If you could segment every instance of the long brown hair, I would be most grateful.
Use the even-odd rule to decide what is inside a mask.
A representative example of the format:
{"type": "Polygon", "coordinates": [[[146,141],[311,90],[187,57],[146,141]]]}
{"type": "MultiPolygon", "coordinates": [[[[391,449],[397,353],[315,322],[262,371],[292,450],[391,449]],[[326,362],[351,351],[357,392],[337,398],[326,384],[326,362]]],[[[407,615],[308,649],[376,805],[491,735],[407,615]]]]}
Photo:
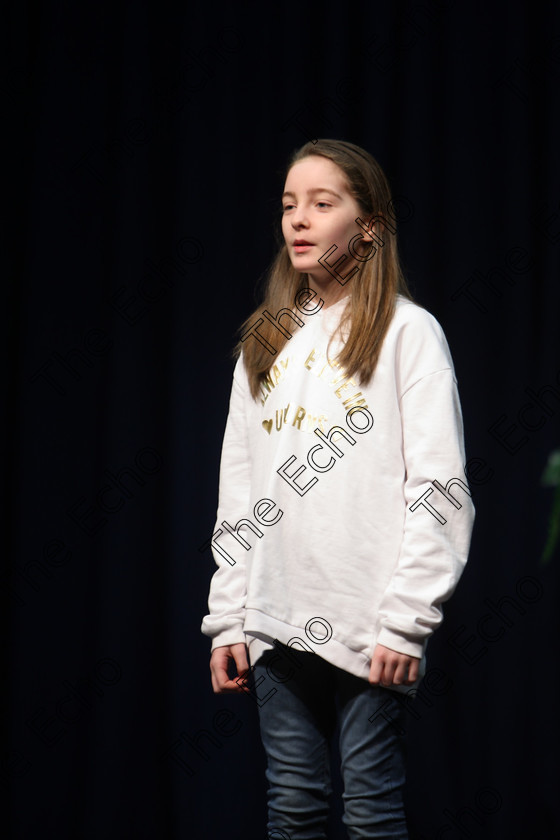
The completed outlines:
{"type": "MultiPolygon", "coordinates": [[[[361,384],[368,384],[375,370],[384,338],[392,318],[397,294],[412,300],[399,261],[391,193],[387,179],[379,164],[367,151],[349,142],[319,138],[315,143],[309,142],[294,152],[286,169],[286,175],[294,164],[312,155],[324,156],[338,166],[345,175],[350,192],[363,212],[366,223],[375,218],[374,240],[379,246],[373,258],[361,263],[360,271],[351,280],[349,300],[336,333],[348,335],[336,361],[349,377],[357,375],[361,384]],[[386,230],[391,232],[381,238],[380,233],[386,230]]],[[[289,339],[261,314],[266,310],[275,318],[281,309],[289,310],[301,322],[295,304],[297,293],[308,286],[307,274],[296,271],[292,265],[285,242],[280,248],[268,272],[263,302],[240,327],[240,338],[234,350],[235,357],[242,352],[253,398],[258,398],[260,384],[266,377],[281,350],[289,339]],[[255,335],[245,336],[258,321],[259,340],[255,335]],[[275,353],[266,347],[267,343],[275,349],[275,353]]],[[[290,332],[295,327],[290,319],[290,332]]]]}

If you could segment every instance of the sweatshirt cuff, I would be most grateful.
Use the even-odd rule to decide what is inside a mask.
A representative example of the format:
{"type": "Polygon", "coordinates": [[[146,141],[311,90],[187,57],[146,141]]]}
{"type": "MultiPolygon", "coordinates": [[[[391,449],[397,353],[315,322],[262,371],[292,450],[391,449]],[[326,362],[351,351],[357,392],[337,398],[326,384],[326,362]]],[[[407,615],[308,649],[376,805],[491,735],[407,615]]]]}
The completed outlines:
{"type": "Polygon", "coordinates": [[[420,641],[413,641],[399,633],[393,631],[384,627],[380,631],[376,643],[401,653],[421,659],[424,653],[426,647],[427,639],[420,641]]]}
{"type": "Polygon", "coordinates": [[[215,648],[219,647],[242,643],[246,644],[246,636],[241,626],[229,629],[220,633],[213,638],[211,648],[211,653],[215,648]]]}

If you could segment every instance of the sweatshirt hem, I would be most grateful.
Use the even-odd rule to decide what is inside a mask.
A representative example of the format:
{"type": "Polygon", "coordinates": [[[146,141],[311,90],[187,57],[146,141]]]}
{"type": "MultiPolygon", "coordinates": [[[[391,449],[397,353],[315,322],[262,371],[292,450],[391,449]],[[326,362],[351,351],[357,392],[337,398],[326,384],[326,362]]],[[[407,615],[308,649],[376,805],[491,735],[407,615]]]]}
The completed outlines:
{"type": "MultiPolygon", "coordinates": [[[[352,649],[332,637],[324,643],[313,641],[301,628],[265,614],[255,609],[247,609],[243,631],[251,638],[247,640],[251,664],[252,666],[266,650],[274,648],[274,640],[299,650],[304,650],[318,654],[321,658],[340,669],[368,681],[372,658],[363,651],[352,649]]],[[[418,679],[414,684],[408,685],[386,687],[399,692],[406,693],[417,687],[425,672],[425,659],[422,655],[418,679]]]]}

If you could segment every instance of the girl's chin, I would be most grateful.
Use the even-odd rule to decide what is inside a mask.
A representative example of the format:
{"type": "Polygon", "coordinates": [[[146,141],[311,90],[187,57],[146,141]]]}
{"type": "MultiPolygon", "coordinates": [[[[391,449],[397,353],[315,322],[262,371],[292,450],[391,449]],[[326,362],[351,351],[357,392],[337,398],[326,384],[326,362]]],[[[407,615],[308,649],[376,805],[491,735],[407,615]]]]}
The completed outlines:
{"type": "Polygon", "coordinates": [[[291,259],[291,263],[293,268],[298,272],[302,274],[310,275],[315,267],[315,263],[306,263],[302,260],[295,259],[291,259]]]}

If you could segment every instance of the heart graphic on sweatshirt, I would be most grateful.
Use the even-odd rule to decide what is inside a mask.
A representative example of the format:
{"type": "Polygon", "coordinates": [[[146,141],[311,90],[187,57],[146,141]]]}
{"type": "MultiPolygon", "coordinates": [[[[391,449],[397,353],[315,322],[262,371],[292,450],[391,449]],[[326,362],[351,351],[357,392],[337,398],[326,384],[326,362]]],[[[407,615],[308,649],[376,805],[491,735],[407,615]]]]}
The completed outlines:
{"type": "Polygon", "coordinates": [[[271,418],[270,420],[266,420],[262,421],[262,425],[269,435],[270,435],[271,431],[272,431],[273,421],[271,418]]]}

